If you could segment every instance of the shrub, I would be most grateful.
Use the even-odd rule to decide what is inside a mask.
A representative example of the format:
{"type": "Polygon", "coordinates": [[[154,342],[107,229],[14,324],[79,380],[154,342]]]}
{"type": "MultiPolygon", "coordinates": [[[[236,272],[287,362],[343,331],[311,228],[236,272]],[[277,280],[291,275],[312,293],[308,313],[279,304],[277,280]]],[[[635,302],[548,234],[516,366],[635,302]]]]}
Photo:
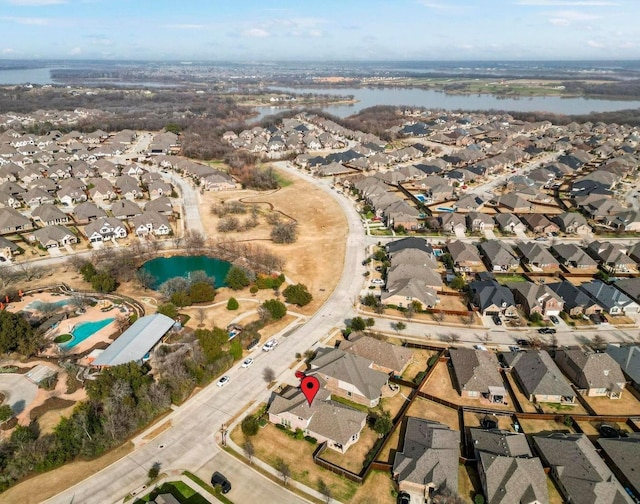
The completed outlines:
{"type": "Polygon", "coordinates": [[[73,336],[72,335],[67,333],[68,334],[62,334],[58,336],[54,339],[54,343],[63,343],[67,342],[71,340],[73,336]]]}
{"type": "Polygon", "coordinates": [[[226,308],[231,311],[236,310],[239,308],[239,304],[237,300],[233,297],[232,297],[228,300],[226,308]]]}
{"type": "Polygon", "coordinates": [[[421,383],[426,373],[425,371],[421,371],[417,373],[413,380],[414,383],[417,384],[421,383]]]}
{"type": "Polygon", "coordinates": [[[259,425],[257,420],[254,415],[249,415],[243,419],[241,425],[241,429],[244,435],[248,437],[253,436],[257,434],[259,429],[259,425]]]}
{"type": "Polygon", "coordinates": [[[216,292],[214,287],[210,284],[206,282],[196,282],[190,286],[189,292],[189,296],[192,302],[195,303],[209,302],[215,299],[216,292]]]}
{"type": "Polygon", "coordinates": [[[304,432],[302,429],[298,428],[297,428],[294,435],[295,439],[300,440],[302,440],[304,437],[304,432]]]}
{"type": "Polygon", "coordinates": [[[256,294],[259,290],[259,287],[257,285],[253,285],[250,289],[250,293],[252,294],[256,294]]]}
{"type": "Polygon", "coordinates": [[[245,270],[236,266],[232,266],[229,270],[225,278],[225,284],[229,287],[234,290],[240,290],[246,287],[250,284],[250,281],[245,270]]]}
{"type": "Polygon", "coordinates": [[[295,285],[290,285],[284,289],[283,294],[287,302],[297,305],[301,307],[306,305],[312,301],[313,297],[308,291],[306,285],[299,283],[295,285]]]}
{"type": "Polygon", "coordinates": [[[287,311],[286,306],[280,300],[275,299],[265,301],[262,305],[269,314],[272,320],[280,320],[286,315],[287,311]]]}
{"type": "Polygon", "coordinates": [[[317,439],[311,436],[304,436],[304,440],[312,444],[313,445],[317,444],[317,439]]]}
{"type": "Polygon", "coordinates": [[[287,430],[287,426],[286,426],[282,424],[276,424],[276,428],[280,430],[285,431],[287,430]]]}
{"type": "Polygon", "coordinates": [[[178,315],[178,310],[176,306],[172,303],[166,303],[159,305],[157,309],[157,313],[160,313],[165,315],[173,319],[175,319],[178,315]]]}
{"type": "Polygon", "coordinates": [[[288,222],[286,223],[279,223],[275,225],[272,229],[271,234],[271,238],[274,243],[283,244],[287,244],[294,243],[297,238],[297,224],[294,222],[288,222]]]}
{"type": "Polygon", "coordinates": [[[259,275],[256,279],[256,286],[260,289],[277,289],[284,283],[285,279],[284,275],[282,274],[277,276],[273,276],[259,275]]]}

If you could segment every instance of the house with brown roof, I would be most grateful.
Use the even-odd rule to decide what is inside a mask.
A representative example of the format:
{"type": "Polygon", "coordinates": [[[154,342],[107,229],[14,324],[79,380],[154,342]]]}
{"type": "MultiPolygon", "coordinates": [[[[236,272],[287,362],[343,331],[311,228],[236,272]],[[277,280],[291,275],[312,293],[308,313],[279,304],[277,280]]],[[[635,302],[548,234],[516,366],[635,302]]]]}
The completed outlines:
{"type": "Polygon", "coordinates": [[[543,271],[548,270],[555,270],[559,269],[559,263],[551,254],[546,247],[536,242],[525,242],[517,244],[517,246],[522,256],[522,262],[534,271],[539,270],[543,271]]]}
{"type": "Polygon", "coordinates": [[[339,349],[370,360],[373,362],[372,368],[385,373],[400,376],[412,360],[413,351],[406,347],[389,343],[385,341],[362,334],[351,334],[348,339],[341,341],[338,347],[339,349]]]}
{"type": "Polygon", "coordinates": [[[463,270],[467,270],[481,266],[483,264],[476,247],[472,244],[458,240],[447,243],[447,249],[452,258],[455,267],[463,270]]]}
{"type": "Polygon", "coordinates": [[[450,348],[449,353],[454,372],[456,388],[461,397],[480,399],[484,399],[492,403],[504,403],[508,397],[502,378],[499,371],[500,365],[494,352],[461,347],[459,348],[450,348]]]}
{"type": "Polygon", "coordinates": [[[321,443],[326,442],[328,447],[345,454],[349,447],[358,441],[360,434],[366,423],[367,414],[332,400],[330,391],[321,387],[310,406],[299,388],[290,388],[279,394],[273,393],[270,401],[268,410],[270,422],[279,425],[283,425],[293,430],[300,429],[304,432],[304,435],[314,437],[321,443]]]}
{"type": "Polygon", "coordinates": [[[556,351],[555,361],[568,378],[574,383],[579,393],[590,397],[606,396],[612,399],[619,399],[626,384],[626,380],[620,367],[608,353],[598,353],[580,348],[564,348],[556,351]]]}
{"type": "Polygon", "coordinates": [[[537,234],[541,234],[556,233],[559,231],[559,227],[548,219],[545,215],[536,213],[534,214],[523,214],[521,217],[522,220],[527,226],[530,230],[537,234]]]}
{"type": "Polygon", "coordinates": [[[387,385],[389,374],[373,369],[373,361],[339,349],[321,348],[314,359],[310,363],[310,374],[315,375],[326,383],[325,388],[331,392],[358,403],[371,407],[376,406],[380,399],[383,387],[387,385]]]}
{"type": "Polygon", "coordinates": [[[510,282],[505,285],[513,292],[515,301],[520,305],[525,313],[529,316],[534,313],[538,313],[545,318],[552,316],[559,316],[561,311],[563,310],[564,302],[560,296],[559,296],[545,284],[538,284],[531,282],[510,282]]]}
{"type": "Polygon", "coordinates": [[[65,224],[71,221],[70,217],[56,206],[52,204],[44,204],[35,208],[31,213],[33,220],[47,226],[51,226],[57,224],[65,224]]]}

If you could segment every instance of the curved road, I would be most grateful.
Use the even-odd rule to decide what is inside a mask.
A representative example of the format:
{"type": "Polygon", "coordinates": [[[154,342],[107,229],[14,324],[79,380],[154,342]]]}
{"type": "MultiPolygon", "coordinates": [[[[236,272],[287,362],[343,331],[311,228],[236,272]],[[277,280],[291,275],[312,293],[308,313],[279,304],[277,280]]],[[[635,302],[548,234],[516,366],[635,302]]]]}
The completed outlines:
{"type": "MultiPolygon", "coordinates": [[[[160,462],[162,471],[187,469],[194,472],[216,466],[216,456],[222,456],[213,436],[224,423],[229,423],[230,419],[250,404],[266,400],[269,394],[262,378],[262,370],[267,366],[272,368],[279,377],[287,373],[296,353],[302,353],[327,335],[332,328],[343,326],[345,319],[350,317],[353,310],[353,301],[362,288],[362,274],[365,270],[361,263],[365,256],[365,234],[359,216],[347,198],[330,190],[327,182],[315,180],[280,162],[281,168],[293,175],[311,180],[325,189],[340,205],[348,219],[348,232],[343,272],[336,288],[322,308],[304,324],[295,328],[287,337],[280,335],[278,348],[266,354],[258,348],[252,354],[256,364],[245,370],[237,365],[227,373],[232,378],[224,388],[218,388],[214,382],[169,415],[172,427],[147,444],[138,448],[129,455],[64,492],[46,501],[53,504],[66,504],[70,502],[99,503],[115,502],[143,485],[147,478],[147,472],[155,462],[160,462]]],[[[286,503],[305,502],[290,494],[286,503]]],[[[234,489],[228,496],[234,500],[234,489]]]]}

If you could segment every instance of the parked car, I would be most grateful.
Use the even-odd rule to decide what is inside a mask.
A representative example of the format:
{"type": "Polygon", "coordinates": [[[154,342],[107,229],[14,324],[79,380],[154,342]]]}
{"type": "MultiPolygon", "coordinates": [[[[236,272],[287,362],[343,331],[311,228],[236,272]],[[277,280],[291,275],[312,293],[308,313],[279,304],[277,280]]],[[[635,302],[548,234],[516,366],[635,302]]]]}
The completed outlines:
{"type": "Polygon", "coordinates": [[[538,328],[538,333],[543,334],[555,334],[557,329],[549,327],[544,327],[539,329],[538,328]]]}
{"type": "Polygon", "coordinates": [[[401,492],[398,496],[398,504],[411,504],[411,499],[409,494],[405,492],[401,492]]]}
{"type": "Polygon", "coordinates": [[[559,320],[556,316],[552,315],[550,316],[549,317],[550,321],[555,325],[559,325],[559,320]]]}
{"type": "Polygon", "coordinates": [[[589,315],[590,320],[595,324],[598,325],[605,323],[607,323],[607,320],[602,314],[596,313],[589,315]]]}
{"type": "Polygon", "coordinates": [[[212,487],[220,486],[222,493],[225,494],[229,492],[232,488],[230,483],[226,477],[217,471],[213,473],[211,480],[212,487]]]}
{"type": "Polygon", "coordinates": [[[264,345],[263,344],[262,351],[268,352],[275,348],[277,345],[278,344],[276,340],[274,339],[270,339],[264,345]]]}
{"type": "Polygon", "coordinates": [[[218,380],[216,384],[218,387],[222,387],[227,384],[230,380],[230,378],[228,375],[224,375],[218,380]]]}
{"type": "Polygon", "coordinates": [[[495,325],[502,325],[502,321],[499,316],[499,315],[495,314],[497,315],[493,315],[493,321],[495,325]]]}
{"type": "Polygon", "coordinates": [[[384,280],[379,278],[374,278],[376,279],[372,279],[371,282],[374,285],[384,285],[384,280]]]}
{"type": "Polygon", "coordinates": [[[530,341],[525,339],[518,339],[516,342],[519,346],[524,347],[530,346],[530,341]]]}
{"type": "Polygon", "coordinates": [[[254,361],[251,357],[247,357],[243,362],[241,366],[243,368],[247,368],[251,366],[254,362],[254,361]]]}

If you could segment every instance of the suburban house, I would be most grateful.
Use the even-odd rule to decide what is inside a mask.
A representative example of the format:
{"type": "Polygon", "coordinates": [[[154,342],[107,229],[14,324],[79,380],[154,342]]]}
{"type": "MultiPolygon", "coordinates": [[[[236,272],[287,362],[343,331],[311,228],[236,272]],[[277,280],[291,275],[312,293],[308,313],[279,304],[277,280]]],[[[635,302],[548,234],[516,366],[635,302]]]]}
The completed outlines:
{"type": "Polygon", "coordinates": [[[548,249],[537,242],[526,242],[518,244],[518,249],[522,255],[522,261],[534,271],[558,270],[559,266],[559,263],[551,254],[548,249]]]}
{"type": "Polygon", "coordinates": [[[632,384],[636,389],[640,390],[640,346],[633,345],[607,344],[606,353],[611,356],[620,367],[624,374],[628,377],[632,384]]]}
{"type": "Polygon", "coordinates": [[[601,263],[604,268],[613,273],[620,272],[628,272],[636,269],[636,263],[626,254],[627,247],[617,243],[594,241],[588,245],[587,252],[597,261],[601,263]]]}
{"type": "Polygon", "coordinates": [[[433,250],[432,248],[425,239],[418,237],[408,237],[388,242],[385,246],[385,251],[392,260],[395,254],[406,249],[417,249],[427,253],[434,260],[433,250]]]}
{"type": "Polygon", "coordinates": [[[480,232],[488,230],[493,230],[495,226],[495,222],[491,216],[487,214],[474,211],[467,214],[467,225],[468,229],[472,232],[480,232]]]}
{"type": "Polygon", "coordinates": [[[100,218],[106,217],[107,213],[102,208],[98,207],[95,203],[91,202],[83,202],[78,205],[73,209],[72,214],[74,215],[75,219],[78,224],[85,224],[100,218]]]}
{"type": "Polygon", "coordinates": [[[549,284],[547,284],[548,288],[557,294],[563,301],[563,310],[572,317],[578,317],[584,315],[589,315],[603,311],[601,307],[590,297],[586,293],[570,282],[565,280],[565,281],[549,284]]]}
{"type": "Polygon", "coordinates": [[[67,228],[61,225],[53,225],[35,230],[32,235],[33,240],[37,240],[41,246],[47,249],[60,247],[78,242],[77,236],[67,228]]]}
{"type": "Polygon", "coordinates": [[[290,388],[279,394],[272,394],[268,410],[270,423],[284,425],[292,430],[301,429],[305,435],[316,438],[320,443],[326,442],[328,447],[345,454],[349,447],[358,441],[360,433],[365,426],[367,414],[331,400],[331,393],[324,388],[320,389],[310,405],[300,390],[296,388],[290,388]]]}
{"type": "Polygon", "coordinates": [[[532,455],[525,435],[497,429],[486,430],[475,428],[470,428],[470,436],[478,468],[478,472],[487,504],[513,503],[526,504],[539,504],[549,502],[546,476],[540,459],[532,455]]]}
{"type": "Polygon", "coordinates": [[[581,284],[579,288],[589,296],[593,300],[602,307],[605,312],[611,315],[618,315],[636,313],[640,312],[640,306],[621,291],[617,289],[612,285],[607,284],[599,280],[593,280],[590,282],[581,284]]]}
{"type": "Polygon", "coordinates": [[[591,233],[592,229],[588,224],[586,219],[582,214],[575,212],[566,212],[561,214],[560,214],[553,217],[553,222],[555,222],[562,232],[569,234],[578,234],[585,235],[591,233]]]}
{"type": "Polygon", "coordinates": [[[507,233],[524,233],[526,230],[526,226],[517,216],[512,213],[500,213],[495,216],[494,219],[497,224],[502,232],[507,233]]]}
{"type": "Polygon", "coordinates": [[[477,281],[471,282],[469,286],[472,294],[472,302],[479,308],[482,315],[484,316],[503,315],[507,317],[518,317],[518,314],[513,294],[509,288],[500,284],[495,280],[486,280],[484,281],[477,281]]]}
{"type": "Polygon", "coordinates": [[[499,240],[488,240],[479,244],[479,249],[484,259],[486,267],[489,271],[500,272],[505,272],[517,269],[520,263],[510,246],[499,240]]]}
{"type": "Polygon", "coordinates": [[[623,292],[632,299],[636,301],[640,301],[640,278],[636,277],[634,278],[627,278],[619,279],[615,281],[614,286],[619,290],[623,292]]]}
{"type": "Polygon", "coordinates": [[[551,250],[560,263],[568,269],[589,270],[597,270],[598,262],[590,256],[581,248],[578,245],[571,243],[556,244],[552,245],[551,250]]]}
{"type": "Polygon", "coordinates": [[[534,208],[534,205],[525,199],[515,193],[511,192],[502,195],[497,198],[496,203],[497,206],[518,214],[532,212],[534,208]]]}
{"type": "Polygon", "coordinates": [[[573,348],[567,349],[563,348],[556,352],[555,361],[563,372],[575,385],[578,392],[589,397],[606,396],[612,399],[619,399],[626,384],[621,368],[612,357],[606,353],[599,353],[579,348],[573,348]]]}
{"type": "Polygon", "coordinates": [[[14,255],[20,253],[21,251],[20,247],[13,242],[4,237],[0,236],[0,262],[4,262],[11,261],[14,255]]]}
{"type": "Polygon", "coordinates": [[[466,231],[466,218],[463,214],[455,213],[447,213],[440,215],[438,219],[440,224],[441,229],[445,232],[452,233],[452,234],[457,232],[464,234],[466,231]]]}
{"type": "Polygon", "coordinates": [[[626,490],[630,490],[635,497],[636,501],[640,501],[640,475],[637,469],[640,458],[640,436],[636,433],[632,433],[628,437],[612,438],[607,438],[599,437],[598,442],[602,450],[601,454],[609,467],[626,490]]]}
{"type": "Polygon", "coordinates": [[[89,223],[84,229],[84,233],[90,243],[99,243],[108,240],[117,239],[126,237],[128,233],[125,225],[121,221],[114,217],[103,217],[89,223]]]}
{"type": "Polygon", "coordinates": [[[440,491],[447,489],[457,492],[458,486],[458,468],[460,432],[452,430],[448,427],[435,421],[412,417],[406,417],[402,449],[396,452],[392,470],[393,478],[397,483],[400,491],[408,493],[410,497],[410,502],[420,504],[428,502],[440,491]]]}
{"type": "Polygon", "coordinates": [[[137,216],[142,214],[140,207],[135,203],[131,201],[125,199],[123,200],[119,200],[114,203],[111,208],[114,217],[125,220],[126,219],[131,219],[137,216]]]}
{"type": "Polygon", "coordinates": [[[550,356],[546,351],[528,351],[526,352],[517,352],[510,354],[503,354],[507,363],[511,368],[511,372],[522,391],[529,401],[540,403],[544,402],[571,405],[575,403],[575,393],[570,385],[550,356]]]}
{"type": "Polygon", "coordinates": [[[341,341],[338,347],[339,349],[370,360],[373,362],[372,368],[387,374],[401,375],[411,361],[413,353],[411,349],[399,345],[395,345],[363,334],[351,334],[348,339],[341,341]]]}
{"type": "Polygon", "coordinates": [[[345,397],[352,401],[372,407],[377,405],[381,396],[382,387],[387,385],[389,375],[373,369],[373,361],[339,349],[322,348],[317,351],[317,355],[310,363],[311,369],[310,373],[325,381],[327,390],[338,395],[345,397]]]}
{"type": "Polygon", "coordinates": [[[559,231],[559,227],[548,219],[545,215],[541,214],[523,214],[521,217],[522,220],[527,226],[530,230],[537,234],[541,234],[556,233],[559,231]]]}
{"type": "Polygon", "coordinates": [[[551,467],[551,475],[566,502],[585,504],[633,504],[633,500],[625,491],[594,447],[585,434],[550,433],[532,436],[535,448],[544,464],[551,467]]]}
{"type": "Polygon", "coordinates": [[[161,214],[169,216],[173,214],[173,206],[170,199],[165,196],[163,196],[156,199],[150,201],[146,203],[144,207],[144,211],[155,211],[161,214]]]}
{"type": "Polygon", "coordinates": [[[172,232],[169,220],[166,216],[154,211],[148,211],[134,217],[132,223],[132,229],[135,234],[140,237],[152,234],[156,236],[163,236],[168,235],[172,232]]]}
{"type": "Polygon", "coordinates": [[[530,317],[533,313],[538,313],[545,318],[552,316],[558,316],[563,308],[563,301],[558,295],[545,284],[537,284],[530,282],[510,282],[506,285],[513,292],[516,303],[522,306],[523,311],[530,317]]]}
{"type": "Polygon", "coordinates": [[[473,244],[467,243],[460,240],[447,243],[447,249],[452,258],[455,267],[464,271],[468,271],[472,268],[477,268],[483,264],[476,248],[473,244]]]}
{"type": "Polygon", "coordinates": [[[0,235],[5,234],[9,234],[22,231],[33,229],[33,224],[31,220],[24,216],[13,208],[0,208],[0,235]]]}
{"type": "Polygon", "coordinates": [[[398,248],[393,247],[389,253],[392,265],[387,271],[386,289],[382,291],[381,300],[386,304],[393,304],[404,307],[409,305],[413,302],[418,302],[424,307],[434,307],[439,301],[436,291],[442,289],[442,278],[437,270],[438,265],[433,258],[433,250],[416,247],[398,248]]]}
{"type": "Polygon", "coordinates": [[[500,365],[495,353],[487,351],[461,347],[459,348],[450,348],[449,353],[455,377],[455,385],[461,397],[484,399],[492,403],[504,403],[508,397],[502,378],[499,371],[500,365]]]}
{"type": "Polygon", "coordinates": [[[117,196],[115,188],[107,179],[101,178],[96,178],[87,180],[89,189],[88,190],[91,199],[96,202],[109,201],[115,199],[117,196]]]}
{"type": "Polygon", "coordinates": [[[43,204],[33,210],[31,215],[35,222],[39,222],[45,226],[49,226],[59,224],[66,224],[71,220],[69,216],[53,204],[43,204]]]}

